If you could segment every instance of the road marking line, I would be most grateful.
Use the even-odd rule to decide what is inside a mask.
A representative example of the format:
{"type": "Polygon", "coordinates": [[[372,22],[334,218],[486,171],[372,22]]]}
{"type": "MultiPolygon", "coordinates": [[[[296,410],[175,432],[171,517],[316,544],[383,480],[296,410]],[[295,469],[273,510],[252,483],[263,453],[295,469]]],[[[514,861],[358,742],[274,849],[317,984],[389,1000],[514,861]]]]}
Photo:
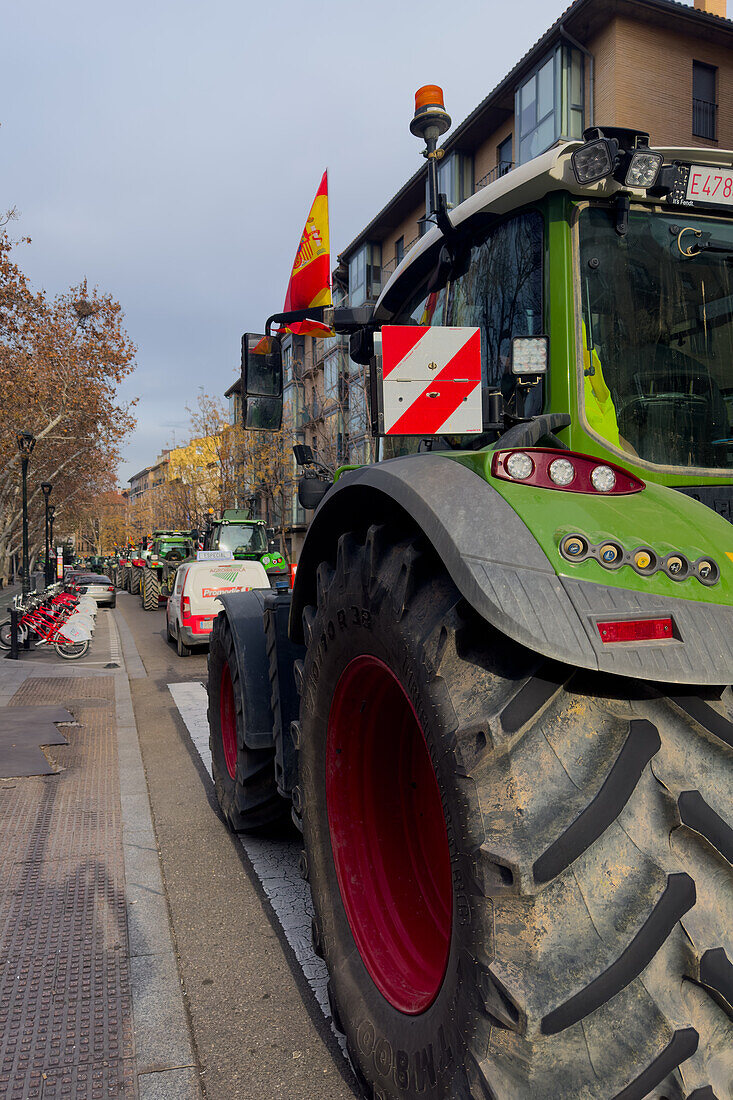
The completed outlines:
{"type": "MultiPolygon", "coordinates": [[[[286,938],[327,1020],[331,1020],[326,989],[328,976],[325,963],[313,953],[311,941],[311,920],[313,908],[309,885],[301,877],[297,866],[302,844],[297,840],[277,840],[239,835],[240,840],[280,923],[286,938]]],[[[212,775],[207,706],[207,689],[199,682],[168,684],[169,690],[208,773],[212,775]]],[[[334,1031],[341,1048],[345,1051],[343,1036],[334,1031]]]]}

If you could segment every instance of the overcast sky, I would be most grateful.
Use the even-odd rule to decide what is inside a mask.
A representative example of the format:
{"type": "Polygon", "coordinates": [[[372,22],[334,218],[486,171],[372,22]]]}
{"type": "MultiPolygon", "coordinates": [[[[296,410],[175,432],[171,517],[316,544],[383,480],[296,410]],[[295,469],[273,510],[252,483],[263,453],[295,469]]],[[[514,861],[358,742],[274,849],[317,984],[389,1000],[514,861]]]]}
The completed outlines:
{"type": "Polygon", "coordinates": [[[268,0],[124,0],[16,0],[4,6],[0,117],[0,210],[16,204],[22,215],[11,231],[33,239],[17,256],[35,284],[55,293],[84,278],[120,299],[128,330],[138,349],[137,368],[123,393],[139,397],[137,430],[125,446],[119,482],[153,461],[161,448],[186,438],[186,405],[195,402],[199,386],[220,394],[234,381],[241,331],[260,331],[267,315],[281,309],[296,247],[323,169],[329,168],[332,260],[419,166],[420,143],[408,133],[416,88],[428,82],[443,85],[447,109],[456,125],[475,107],[567,6],[562,0],[501,0],[400,3],[395,0],[268,0]]]}

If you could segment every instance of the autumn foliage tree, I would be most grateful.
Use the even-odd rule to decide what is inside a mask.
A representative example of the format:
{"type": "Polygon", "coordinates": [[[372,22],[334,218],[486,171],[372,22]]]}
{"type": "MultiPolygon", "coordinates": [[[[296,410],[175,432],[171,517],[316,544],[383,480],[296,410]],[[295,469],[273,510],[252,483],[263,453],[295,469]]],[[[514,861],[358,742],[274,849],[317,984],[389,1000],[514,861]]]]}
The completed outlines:
{"type": "Polygon", "coordinates": [[[82,283],[53,298],[33,289],[13,257],[14,246],[5,232],[0,232],[0,462],[6,475],[0,483],[0,576],[7,576],[11,557],[19,552],[21,537],[21,494],[20,461],[15,439],[18,432],[30,431],[37,439],[28,470],[29,524],[32,557],[44,546],[44,510],[40,483],[47,481],[53,484],[52,502],[56,509],[56,534],[72,532],[78,513],[115,487],[120,442],[135,424],[130,407],[119,400],[118,386],[133,371],[135,348],[124,329],[122,308],[110,295],[82,283]]]}

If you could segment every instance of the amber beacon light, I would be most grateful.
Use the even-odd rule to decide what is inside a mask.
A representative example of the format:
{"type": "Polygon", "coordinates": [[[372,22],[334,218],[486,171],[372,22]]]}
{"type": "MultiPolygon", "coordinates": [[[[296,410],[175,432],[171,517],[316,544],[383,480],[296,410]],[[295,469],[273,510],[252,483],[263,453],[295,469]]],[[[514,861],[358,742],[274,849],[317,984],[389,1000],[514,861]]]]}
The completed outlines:
{"type": "Polygon", "coordinates": [[[410,125],[411,134],[424,140],[426,148],[423,154],[428,161],[428,176],[431,214],[438,210],[437,162],[442,156],[442,151],[437,148],[438,139],[451,127],[451,119],[445,109],[442,87],[434,85],[425,85],[418,89],[415,95],[415,112],[410,125]]]}

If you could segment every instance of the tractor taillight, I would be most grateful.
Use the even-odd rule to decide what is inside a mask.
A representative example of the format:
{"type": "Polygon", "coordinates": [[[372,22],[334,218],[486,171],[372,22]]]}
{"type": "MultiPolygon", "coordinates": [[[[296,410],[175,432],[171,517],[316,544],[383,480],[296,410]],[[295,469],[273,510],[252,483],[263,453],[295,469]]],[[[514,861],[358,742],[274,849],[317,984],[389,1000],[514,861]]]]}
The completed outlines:
{"type": "Polygon", "coordinates": [[[600,461],[590,456],[570,451],[545,448],[498,450],[494,455],[491,472],[494,477],[527,485],[564,491],[597,495],[626,495],[639,492],[645,488],[644,482],[617,465],[600,461]]]}
{"type": "Polygon", "coordinates": [[[672,618],[657,618],[653,619],[628,620],[601,622],[596,624],[603,643],[635,642],[668,640],[674,638],[674,627],[672,618]]]}

